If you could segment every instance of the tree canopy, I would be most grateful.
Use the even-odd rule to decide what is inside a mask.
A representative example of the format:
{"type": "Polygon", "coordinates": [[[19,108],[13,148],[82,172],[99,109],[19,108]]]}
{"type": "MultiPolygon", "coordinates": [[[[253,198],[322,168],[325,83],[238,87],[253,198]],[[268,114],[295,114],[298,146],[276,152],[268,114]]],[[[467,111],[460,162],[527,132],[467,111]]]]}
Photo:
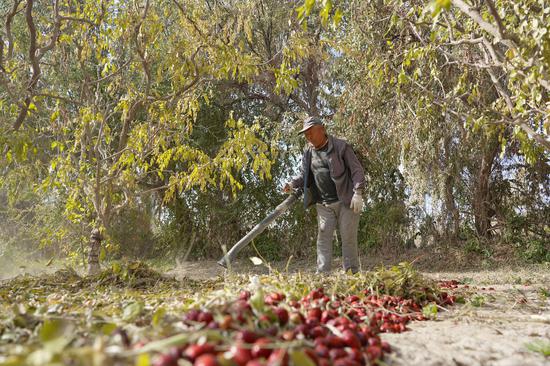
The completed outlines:
{"type": "MultiPolygon", "coordinates": [[[[102,228],[120,253],[128,248],[128,227],[144,225],[142,238],[155,242],[155,250],[175,246],[175,250],[219,254],[227,240],[235,240],[282,198],[278,192],[283,181],[295,170],[302,143],[294,134],[304,115],[317,115],[326,121],[330,132],[350,140],[368,172],[368,206],[361,224],[363,248],[394,242],[404,243],[424,234],[451,241],[496,237],[515,245],[532,245],[532,258],[548,258],[550,86],[550,4],[544,0],[337,1],[213,0],[105,0],[53,1],[9,0],[0,5],[3,22],[0,34],[0,198],[3,220],[21,224],[0,229],[0,240],[10,244],[16,236],[33,248],[38,243],[54,245],[66,253],[80,252],[91,228],[102,228]]],[[[263,238],[266,250],[275,254],[274,243],[280,242],[291,252],[298,250],[291,243],[311,236],[311,216],[298,209],[263,238]]]]}

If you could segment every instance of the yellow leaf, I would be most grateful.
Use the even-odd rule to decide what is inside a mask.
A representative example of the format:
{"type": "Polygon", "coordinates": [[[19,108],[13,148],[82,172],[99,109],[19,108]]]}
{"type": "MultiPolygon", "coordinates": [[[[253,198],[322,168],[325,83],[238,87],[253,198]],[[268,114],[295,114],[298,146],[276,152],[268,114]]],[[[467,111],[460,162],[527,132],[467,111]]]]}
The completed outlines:
{"type": "Polygon", "coordinates": [[[150,366],[150,357],[148,353],[143,353],[145,354],[140,354],[137,358],[136,356],[135,366],[150,366]]]}

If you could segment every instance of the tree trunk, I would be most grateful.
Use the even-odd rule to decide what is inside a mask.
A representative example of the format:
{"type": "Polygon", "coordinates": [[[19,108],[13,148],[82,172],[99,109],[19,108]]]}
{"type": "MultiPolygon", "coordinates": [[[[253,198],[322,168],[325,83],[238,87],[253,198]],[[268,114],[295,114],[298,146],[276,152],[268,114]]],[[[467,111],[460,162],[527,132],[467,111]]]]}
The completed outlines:
{"type": "Polygon", "coordinates": [[[92,230],[90,238],[90,242],[88,256],[88,267],[87,271],[90,276],[98,273],[100,269],[99,259],[101,244],[102,237],[98,228],[92,230]]]}
{"type": "Polygon", "coordinates": [[[460,226],[460,221],[459,210],[457,209],[453,192],[454,182],[454,176],[449,173],[445,179],[445,197],[446,219],[446,229],[447,233],[446,234],[449,238],[453,240],[457,238],[460,226]]]}
{"type": "Polygon", "coordinates": [[[498,152],[499,146],[497,136],[490,138],[488,145],[482,156],[481,162],[475,183],[472,206],[474,217],[474,221],[477,234],[482,237],[486,237],[490,235],[490,218],[489,214],[490,202],[489,196],[490,196],[489,186],[491,173],[495,158],[498,152]]]}
{"type": "Polygon", "coordinates": [[[444,184],[445,190],[444,194],[445,200],[446,236],[452,240],[457,238],[460,226],[460,220],[459,211],[456,205],[455,199],[453,191],[456,174],[455,169],[452,169],[451,154],[451,138],[449,135],[445,140],[444,144],[445,164],[448,167],[445,169],[446,173],[444,184]]]}

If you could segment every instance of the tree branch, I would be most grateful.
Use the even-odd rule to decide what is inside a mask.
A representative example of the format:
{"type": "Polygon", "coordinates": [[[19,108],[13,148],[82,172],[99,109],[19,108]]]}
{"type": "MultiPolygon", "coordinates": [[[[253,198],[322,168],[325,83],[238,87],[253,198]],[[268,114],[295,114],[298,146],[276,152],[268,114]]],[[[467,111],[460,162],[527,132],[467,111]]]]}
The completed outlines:
{"type": "Polygon", "coordinates": [[[0,71],[3,71],[1,72],[6,73],[6,71],[3,66],[4,60],[4,40],[1,34],[0,37],[0,71]]]}
{"type": "Polygon", "coordinates": [[[37,97],[41,97],[55,99],[63,101],[69,104],[79,105],[79,106],[83,105],[81,102],[65,97],[48,93],[38,93],[34,95],[37,97]]]}
{"type": "Polygon", "coordinates": [[[445,46],[450,45],[457,46],[455,45],[470,44],[475,44],[483,42],[484,37],[479,37],[477,38],[463,39],[457,40],[453,40],[450,42],[442,44],[443,45],[445,46]]]}
{"type": "Polygon", "coordinates": [[[72,21],[77,22],[86,23],[92,26],[97,26],[97,24],[88,19],[72,17],[68,16],[60,16],[59,19],[65,21],[72,21]]]}
{"type": "MultiPolygon", "coordinates": [[[[547,149],[550,150],[550,139],[544,137],[539,134],[530,126],[523,122],[521,117],[515,116],[514,105],[509,92],[503,84],[502,84],[492,68],[486,68],[487,71],[497,91],[505,101],[510,114],[512,117],[511,124],[518,126],[528,134],[532,138],[547,149]]],[[[489,60],[489,56],[486,49],[481,44],[480,47],[485,56],[487,63],[489,60]]]]}
{"type": "Polygon", "coordinates": [[[54,47],[56,42],[59,37],[61,22],[61,18],[59,14],[59,7],[58,0],[55,0],[54,5],[54,28],[49,43],[44,46],[38,49],[37,56],[36,56],[39,62],[46,53],[54,47]]]}
{"type": "Polygon", "coordinates": [[[20,128],[27,115],[29,109],[32,102],[32,98],[30,95],[39,78],[40,72],[40,67],[39,62],[36,56],[37,44],[37,38],[36,29],[32,15],[33,0],[28,0],[25,15],[30,37],[29,56],[32,66],[32,74],[27,89],[28,94],[24,101],[24,103],[12,127],[16,131],[20,128]]]}
{"type": "Polygon", "coordinates": [[[26,89],[27,89],[27,95],[25,98],[24,103],[12,127],[16,131],[21,127],[27,115],[33,99],[33,94],[41,74],[40,64],[40,60],[45,54],[47,52],[53,48],[59,35],[60,26],[60,22],[58,0],[55,0],[54,5],[55,20],[54,23],[54,30],[49,42],[43,47],[38,47],[37,40],[37,32],[32,13],[33,10],[34,0],[27,0],[27,5],[25,13],[25,16],[30,37],[29,54],[29,58],[31,62],[32,74],[26,89]]]}
{"type": "Polygon", "coordinates": [[[488,6],[490,12],[493,17],[497,23],[498,31],[501,39],[508,39],[512,40],[517,44],[515,45],[520,45],[520,40],[514,35],[512,35],[508,34],[504,25],[492,0],[485,0],[488,6]]]}
{"type": "Polygon", "coordinates": [[[495,38],[501,41],[509,47],[514,48],[518,48],[519,43],[515,37],[510,37],[507,33],[502,31],[496,26],[484,20],[482,16],[477,9],[474,8],[462,0],[452,0],[452,3],[461,11],[468,16],[475,22],[484,30],[495,38]]]}
{"type": "Polygon", "coordinates": [[[90,82],[92,84],[100,83],[101,82],[107,80],[121,72],[124,68],[130,64],[131,60],[127,60],[123,65],[115,71],[110,74],[106,75],[107,76],[102,77],[90,82]]]}
{"type": "Polygon", "coordinates": [[[19,5],[21,2],[21,0],[14,0],[14,3],[12,8],[10,12],[7,14],[5,24],[7,41],[8,43],[8,50],[7,59],[10,59],[13,55],[13,48],[14,44],[13,40],[13,36],[11,32],[11,24],[15,15],[17,14],[19,5]]]}
{"type": "Polygon", "coordinates": [[[180,11],[182,15],[186,18],[188,22],[190,22],[197,33],[203,38],[205,38],[203,33],[197,25],[195,21],[189,17],[182,5],[176,0],[172,0],[180,11]]]}

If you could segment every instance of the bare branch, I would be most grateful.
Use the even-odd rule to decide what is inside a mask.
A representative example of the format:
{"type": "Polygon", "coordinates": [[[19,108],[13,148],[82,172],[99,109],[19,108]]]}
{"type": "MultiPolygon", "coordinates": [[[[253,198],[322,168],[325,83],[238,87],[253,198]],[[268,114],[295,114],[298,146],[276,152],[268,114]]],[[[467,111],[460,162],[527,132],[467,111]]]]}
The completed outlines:
{"type": "Polygon", "coordinates": [[[494,47],[492,43],[488,41],[484,36],[483,39],[483,44],[488,51],[492,59],[495,66],[504,66],[503,62],[501,60],[505,59],[504,56],[499,53],[494,47]]]}

